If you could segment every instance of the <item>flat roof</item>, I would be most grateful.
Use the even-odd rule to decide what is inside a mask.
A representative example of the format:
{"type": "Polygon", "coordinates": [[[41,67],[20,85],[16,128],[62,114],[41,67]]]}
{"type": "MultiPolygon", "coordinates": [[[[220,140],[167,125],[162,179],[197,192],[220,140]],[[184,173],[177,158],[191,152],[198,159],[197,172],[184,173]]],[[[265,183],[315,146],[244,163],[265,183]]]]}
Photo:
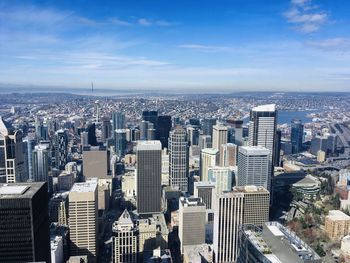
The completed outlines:
{"type": "Polygon", "coordinates": [[[46,183],[44,182],[32,182],[28,183],[18,183],[4,184],[0,184],[0,199],[5,199],[24,198],[29,198],[33,197],[38,190],[46,183]]]}
{"type": "Polygon", "coordinates": [[[272,112],[276,111],[276,104],[268,104],[266,105],[260,105],[256,107],[253,108],[252,111],[267,112],[272,112]]]}
{"type": "Polygon", "coordinates": [[[270,150],[264,147],[260,146],[242,146],[240,147],[239,148],[239,152],[244,153],[242,154],[253,155],[268,155],[270,154],[270,150]]]}
{"type": "Polygon", "coordinates": [[[349,216],[343,212],[339,210],[330,210],[328,216],[326,216],[332,220],[350,220],[350,216],[349,216]]]}
{"type": "Polygon", "coordinates": [[[94,192],[97,186],[97,181],[90,180],[90,181],[79,183],[74,183],[74,184],[71,189],[70,192],[94,192]]]}
{"type": "Polygon", "coordinates": [[[205,148],[201,150],[201,152],[213,155],[217,154],[219,152],[218,149],[212,148],[205,148]]]}
{"type": "Polygon", "coordinates": [[[0,194],[3,195],[22,195],[29,187],[30,186],[16,185],[4,185],[0,187],[0,194]]]}
{"type": "Polygon", "coordinates": [[[272,232],[274,236],[284,236],[284,234],[277,226],[273,225],[269,225],[266,227],[268,227],[271,232],[272,232]]]}
{"type": "Polygon", "coordinates": [[[137,151],[142,150],[161,150],[161,144],[159,140],[151,140],[147,141],[141,140],[139,141],[137,141],[137,151]]]}

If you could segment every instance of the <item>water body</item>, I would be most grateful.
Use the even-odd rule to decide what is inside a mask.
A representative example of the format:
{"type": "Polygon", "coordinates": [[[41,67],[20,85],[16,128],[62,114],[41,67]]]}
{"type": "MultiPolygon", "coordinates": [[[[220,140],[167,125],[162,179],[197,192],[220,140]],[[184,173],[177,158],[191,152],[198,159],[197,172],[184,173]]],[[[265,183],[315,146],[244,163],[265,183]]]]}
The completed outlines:
{"type": "Polygon", "coordinates": [[[278,124],[286,124],[284,123],[290,124],[293,119],[299,119],[304,123],[312,122],[312,118],[308,118],[307,115],[315,111],[278,111],[278,124]]]}

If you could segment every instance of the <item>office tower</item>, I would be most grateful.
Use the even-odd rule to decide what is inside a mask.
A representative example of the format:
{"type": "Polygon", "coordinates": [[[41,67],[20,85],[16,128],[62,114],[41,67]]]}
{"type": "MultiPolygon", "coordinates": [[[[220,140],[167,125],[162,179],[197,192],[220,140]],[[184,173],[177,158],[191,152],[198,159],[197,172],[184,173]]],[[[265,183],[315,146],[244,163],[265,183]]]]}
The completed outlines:
{"type": "Polygon", "coordinates": [[[276,132],[275,143],[274,149],[275,151],[274,156],[275,156],[273,165],[276,166],[280,166],[281,152],[281,142],[282,134],[281,130],[277,130],[276,132]]]}
{"type": "Polygon", "coordinates": [[[7,182],[7,183],[24,182],[28,180],[28,174],[25,168],[25,155],[23,149],[22,132],[18,130],[14,130],[8,122],[4,121],[0,116],[0,177],[0,181],[7,182]]]}
{"type": "Polygon", "coordinates": [[[121,157],[125,155],[126,145],[126,130],[124,129],[118,129],[114,131],[115,133],[115,151],[118,156],[121,157]]]}
{"type": "Polygon", "coordinates": [[[108,175],[110,171],[110,152],[104,147],[92,147],[88,148],[84,148],[83,155],[83,174],[86,179],[91,178],[105,179],[108,178],[108,175]]]}
{"type": "Polygon", "coordinates": [[[115,131],[117,129],[124,129],[125,127],[125,114],[122,112],[113,112],[112,117],[112,131],[115,131]]]}
{"type": "Polygon", "coordinates": [[[84,131],[82,131],[80,135],[81,139],[81,144],[84,148],[84,146],[88,146],[89,144],[88,132],[84,131]]]}
{"type": "Polygon", "coordinates": [[[84,183],[75,183],[69,193],[69,225],[70,231],[71,251],[71,255],[74,256],[87,255],[92,262],[96,262],[97,246],[97,235],[98,231],[97,216],[97,182],[92,180],[84,183]]]}
{"type": "Polygon", "coordinates": [[[111,123],[109,117],[103,117],[102,120],[101,135],[101,139],[104,144],[107,140],[107,139],[111,137],[111,123]]]}
{"type": "Polygon", "coordinates": [[[183,254],[183,247],[187,245],[197,245],[205,243],[205,234],[206,212],[206,205],[202,202],[200,198],[195,198],[191,197],[187,198],[181,197],[179,201],[179,238],[181,246],[181,251],[183,254]]]}
{"type": "Polygon", "coordinates": [[[302,145],[303,139],[304,127],[301,120],[294,119],[291,123],[291,136],[292,152],[293,154],[298,153],[302,151],[302,145]]]}
{"type": "Polygon", "coordinates": [[[188,127],[187,128],[188,140],[191,146],[194,145],[198,145],[199,143],[199,137],[200,133],[198,127],[192,126],[188,127]]]}
{"type": "Polygon", "coordinates": [[[187,192],[188,188],[188,180],[189,158],[189,151],[186,132],[181,126],[176,126],[174,130],[170,132],[169,141],[168,146],[169,144],[169,169],[170,185],[175,189],[182,191],[187,192]]]}
{"type": "Polygon", "coordinates": [[[64,170],[65,164],[67,163],[68,149],[68,135],[66,130],[57,130],[55,134],[55,160],[56,168],[60,170],[64,170]]]}
{"type": "Polygon", "coordinates": [[[242,146],[243,144],[243,121],[241,120],[227,120],[227,122],[233,130],[234,136],[234,142],[232,142],[238,146],[242,146]]]}
{"type": "Polygon", "coordinates": [[[229,166],[236,166],[237,152],[238,148],[237,150],[238,146],[232,143],[228,143],[226,144],[222,144],[220,147],[220,160],[219,162],[220,166],[226,167],[229,166]]]}
{"type": "Polygon", "coordinates": [[[200,198],[205,205],[206,205],[206,209],[212,209],[212,200],[213,196],[215,193],[215,186],[213,183],[209,182],[194,182],[194,192],[193,196],[196,197],[200,198]]]}
{"type": "Polygon", "coordinates": [[[208,168],[212,166],[216,166],[218,164],[219,158],[219,152],[217,149],[211,148],[206,148],[201,150],[200,161],[200,171],[201,181],[206,182],[208,181],[208,168]]]}
{"type": "Polygon", "coordinates": [[[28,173],[28,179],[30,180],[34,180],[33,169],[33,159],[32,154],[36,142],[34,138],[27,137],[23,140],[24,148],[24,158],[25,168],[28,173]]]}
{"type": "Polygon", "coordinates": [[[50,222],[56,222],[60,225],[64,225],[68,226],[68,196],[69,192],[65,192],[61,193],[55,193],[51,198],[49,202],[49,214],[50,222]]]}
{"type": "Polygon", "coordinates": [[[162,145],[162,148],[168,148],[168,141],[169,135],[172,125],[172,123],[171,116],[164,115],[162,116],[158,116],[158,126],[156,132],[157,133],[156,138],[158,141],[159,139],[162,145]]]}
{"type": "Polygon", "coordinates": [[[88,125],[86,130],[88,133],[88,144],[92,146],[97,146],[96,131],[96,127],[95,123],[92,123],[88,125]]]}
{"type": "Polygon", "coordinates": [[[0,184],[0,262],[51,262],[50,257],[49,223],[48,212],[48,192],[47,183],[42,182],[38,183],[28,183],[0,184]]]}
{"type": "Polygon", "coordinates": [[[75,181],[75,179],[74,174],[67,171],[62,171],[57,178],[57,190],[60,191],[69,191],[73,185],[75,181]]]}
{"type": "Polygon", "coordinates": [[[161,165],[162,161],[161,144],[159,141],[139,141],[136,148],[137,162],[137,210],[139,214],[147,214],[156,213],[161,211],[161,165]]]}
{"type": "Polygon", "coordinates": [[[153,128],[156,129],[158,128],[158,112],[156,111],[143,111],[142,115],[142,119],[145,121],[147,121],[153,124],[153,128]]]}
{"type": "Polygon", "coordinates": [[[213,132],[213,126],[216,125],[216,119],[212,118],[207,118],[202,121],[202,126],[203,134],[206,135],[210,135],[212,138],[213,132]]]}
{"type": "Polygon", "coordinates": [[[258,106],[252,109],[250,113],[249,132],[249,146],[261,146],[267,148],[270,152],[270,157],[271,165],[275,164],[275,139],[276,135],[277,115],[276,104],[270,104],[268,105],[264,105],[258,106]]]}
{"type": "Polygon", "coordinates": [[[205,148],[210,148],[212,147],[212,143],[211,136],[209,135],[200,135],[199,138],[199,145],[198,143],[200,150],[201,150],[205,148]]]}
{"type": "Polygon", "coordinates": [[[229,191],[232,189],[233,183],[233,177],[232,172],[229,167],[212,166],[214,167],[208,167],[208,176],[209,182],[210,182],[215,185],[215,191],[218,195],[219,194],[225,191],[229,191]]]}
{"type": "Polygon", "coordinates": [[[148,133],[147,135],[148,126],[149,122],[147,121],[143,121],[145,120],[141,121],[140,126],[139,124],[140,130],[140,140],[145,140],[149,139],[147,137],[148,133]]]}
{"type": "Polygon", "coordinates": [[[213,126],[212,145],[213,148],[219,150],[221,145],[227,143],[227,134],[228,128],[222,124],[218,124],[213,126]]]}
{"type": "Polygon", "coordinates": [[[323,262],[322,258],[309,246],[292,231],[277,222],[267,222],[263,224],[262,228],[254,225],[243,225],[239,232],[239,248],[238,252],[237,263],[245,263],[249,262],[262,263],[287,262],[300,263],[319,263],[323,262]]]}
{"type": "Polygon", "coordinates": [[[239,148],[238,159],[238,172],[237,185],[242,186],[247,185],[251,185],[262,186],[269,190],[270,190],[270,171],[271,167],[270,162],[270,151],[264,147],[256,146],[243,146],[239,148]]]}
{"type": "Polygon", "coordinates": [[[269,193],[264,187],[248,186],[242,187],[234,187],[231,192],[224,192],[214,197],[214,239],[213,246],[215,262],[235,262],[238,248],[238,233],[242,224],[254,224],[259,226],[268,221],[269,215],[269,193]]]}
{"type": "Polygon", "coordinates": [[[33,158],[33,169],[34,181],[37,182],[42,182],[42,181],[46,182],[48,181],[49,171],[49,156],[50,154],[49,145],[45,144],[40,144],[36,146],[35,147],[32,154],[33,158]]]}
{"type": "Polygon", "coordinates": [[[112,263],[136,263],[138,254],[137,239],[137,230],[132,220],[130,215],[126,209],[119,218],[118,221],[114,222],[112,229],[113,233],[112,242],[112,263]]]}
{"type": "Polygon", "coordinates": [[[156,138],[156,130],[153,128],[148,128],[147,131],[147,140],[155,140],[156,138]]]}

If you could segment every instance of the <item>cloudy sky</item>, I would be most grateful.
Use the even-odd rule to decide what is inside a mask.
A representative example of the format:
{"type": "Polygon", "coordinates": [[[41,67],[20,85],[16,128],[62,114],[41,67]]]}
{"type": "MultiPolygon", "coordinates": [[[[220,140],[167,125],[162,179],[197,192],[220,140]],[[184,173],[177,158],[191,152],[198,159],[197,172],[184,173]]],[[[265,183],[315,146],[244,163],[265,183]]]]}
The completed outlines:
{"type": "Polygon", "coordinates": [[[199,0],[117,0],[105,1],[69,0],[51,1],[0,1],[0,84],[47,87],[88,88],[92,80],[96,88],[113,89],[142,89],[210,91],[350,91],[350,1],[346,0],[199,0]]]}

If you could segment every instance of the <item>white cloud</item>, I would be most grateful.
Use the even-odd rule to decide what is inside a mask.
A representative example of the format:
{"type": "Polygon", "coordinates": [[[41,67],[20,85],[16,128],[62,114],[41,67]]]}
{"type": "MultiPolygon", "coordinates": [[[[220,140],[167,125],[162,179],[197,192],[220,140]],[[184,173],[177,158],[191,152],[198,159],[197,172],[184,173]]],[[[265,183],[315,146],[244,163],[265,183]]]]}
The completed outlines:
{"type": "Polygon", "coordinates": [[[315,41],[308,41],[307,44],[311,46],[323,49],[339,49],[350,48],[350,40],[346,38],[342,38],[338,37],[340,38],[332,38],[323,40],[315,41]]]}
{"type": "Polygon", "coordinates": [[[191,44],[183,44],[178,46],[181,48],[183,48],[196,50],[206,52],[216,52],[229,51],[233,50],[232,47],[224,46],[213,46],[209,45],[191,44]]]}
{"type": "Polygon", "coordinates": [[[133,24],[127,21],[116,18],[110,18],[110,22],[113,24],[120,26],[129,26],[133,24]]]}
{"type": "Polygon", "coordinates": [[[321,29],[321,27],[327,23],[329,19],[329,15],[318,7],[313,5],[311,0],[292,0],[290,9],[286,11],[283,15],[286,17],[288,22],[295,25],[295,29],[303,33],[310,33],[315,32],[321,29]]]}

